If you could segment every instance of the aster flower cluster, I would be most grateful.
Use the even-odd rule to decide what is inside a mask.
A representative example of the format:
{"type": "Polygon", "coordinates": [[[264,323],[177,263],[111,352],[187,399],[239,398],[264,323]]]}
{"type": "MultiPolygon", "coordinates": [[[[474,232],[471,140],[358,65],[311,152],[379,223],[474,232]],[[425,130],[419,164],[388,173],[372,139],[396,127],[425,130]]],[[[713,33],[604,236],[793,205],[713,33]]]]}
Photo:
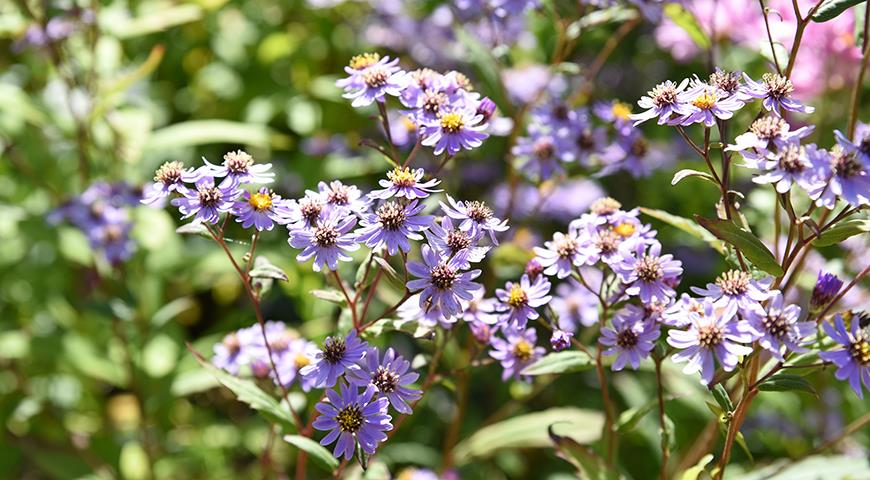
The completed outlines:
{"type": "Polygon", "coordinates": [[[134,253],[136,245],[130,235],[133,225],[130,216],[130,208],[138,204],[142,196],[142,192],[125,183],[110,184],[98,181],[89,187],[80,195],[71,199],[53,211],[48,218],[51,223],[66,221],[72,224],[86,236],[92,249],[102,255],[110,264],[115,265],[127,260],[134,253]]]}
{"type": "Polygon", "coordinates": [[[521,169],[534,179],[542,181],[563,173],[570,164],[591,171],[596,171],[598,176],[608,175],[621,170],[628,172],[634,176],[645,176],[665,162],[663,149],[651,146],[640,130],[634,127],[630,119],[631,106],[619,101],[593,103],[592,108],[572,106],[568,99],[560,99],[557,92],[553,92],[530,112],[525,136],[519,137],[511,153],[519,160],[521,169]]]}
{"type": "MultiPolygon", "coordinates": [[[[345,97],[353,99],[352,106],[361,107],[377,102],[384,109],[387,96],[398,97],[404,107],[400,119],[404,128],[414,131],[415,135],[397,135],[397,137],[416,138],[423,146],[432,147],[435,155],[445,154],[452,157],[464,149],[469,150],[479,147],[488,136],[485,131],[496,107],[491,100],[473,91],[470,80],[460,72],[452,71],[443,74],[427,68],[407,72],[398,66],[398,59],[383,57],[376,53],[367,53],[353,57],[345,70],[349,76],[337,81],[337,86],[343,88],[345,97]]],[[[384,122],[389,125],[389,115],[384,122]]]]}
{"type": "Polygon", "coordinates": [[[325,400],[315,406],[320,415],[313,424],[315,429],[329,431],[320,443],[327,446],[335,442],[334,456],[348,459],[353,456],[357,443],[363,452],[370,455],[375,453],[377,445],[386,439],[385,432],[392,429],[389,407],[404,415],[412,413],[411,405],[420,398],[421,392],[411,386],[420,376],[410,368],[410,363],[389,347],[381,358],[381,352],[358,337],[353,329],[344,338],[328,337],[321,347],[303,338],[280,322],[267,322],[263,329],[255,325],[227,334],[222,341],[215,345],[212,361],[215,366],[237,376],[251,375],[255,378],[268,378],[288,389],[297,382],[302,390],[325,389],[325,400]]]}

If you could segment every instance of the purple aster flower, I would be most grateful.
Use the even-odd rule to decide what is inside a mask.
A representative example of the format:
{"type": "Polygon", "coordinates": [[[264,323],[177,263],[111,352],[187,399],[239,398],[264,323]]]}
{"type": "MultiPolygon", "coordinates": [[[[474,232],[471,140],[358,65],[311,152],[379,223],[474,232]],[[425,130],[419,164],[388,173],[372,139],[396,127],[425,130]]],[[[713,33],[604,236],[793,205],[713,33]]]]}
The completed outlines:
{"type": "Polygon", "coordinates": [[[803,146],[796,140],[780,143],[776,152],[769,152],[763,160],[759,161],[759,167],[764,173],[753,178],[753,182],[760,184],[772,184],[778,193],[785,193],[789,191],[793,183],[798,185],[806,191],[812,191],[816,186],[815,172],[813,166],[827,156],[825,152],[821,152],[812,144],[803,146]]]}
{"type": "Polygon", "coordinates": [[[434,188],[441,182],[434,178],[424,182],[422,180],[425,174],[423,168],[412,170],[407,167],[396,167],[395,169],[387,173],[387,179],[380,179],[379,184],[384,189],[372,191],[367,195],[371,198],[380,199],[388,199],[394,197],[403,197],[411,200],[428,197],[432,193],[440,192],[442,190],[434,188]]]}
{"type": "Polygon", "coordinates": [[[388,348],[381,363],[379,350],[373,347],[367,354],[362,368],[353,372],[349,376],[350,383],[357,386],[364,387],[371,385],[375,387],[379,395],[387,398],[392,406],[399,412],[405,414],[412,414],[412,409],[408,404],[417,401],[422,395],[422,391],[407,387],[419,378],[419,374],[413,371],[409,371],[410,363],[401,356],[396,354],[393,348],[388,348]]]}
{"type": "Polygon", "coordinates": [[[243,349],[250,340],[245,338],[245,334],[244,329],[237,332],[230,332],[221,341],[213,346],[214,355],[211,362],[218,368],[224,370],[234,375],[238,374],[241,366],[247,362],[243,349]]]}
{"type": "Polygon", "coordinates": [[[385,246],[390,255],[394,255],[401,251],[407,253],[411,248],[409,240],[420,240],[424,237],[418,233],[427,229],[433,223],[433,216],[417,215],[426,207],[417,200],[413,201],[405,206],[393,201],[389,201],[381,205],[374,214],[365,214],[360,222],[361,227],[356,232],[356,241],[365,243],[369,247],[374,249],[385,246]]]}
{"type": "Polygon", "coordinates": [[[391,417],[387,412],[388,401],[386,397],[375,398],[376,388],[371,384],[360,394],[357,388],[341,383],[340,394],[332,390],[325,391],[329,402],[320,402],[315,407],[320,414],[313,423],[314,428],[330,432],[319,442],[325,446],[337,441],[333,454],[337,458],[352,459],[358,441],[362,451],[369,455],[375,454],[378,444],[387,439],[386,431],[392,430],[391,417]]]}
{"type": "Polygon", "coordinates": [[[488,233],[493,244],[497,245],[496,232],[503,232],[509,229],[507,222],[494,217],[492,211],[484,202],[478,201],[457,201],[447,195],[449,206],[443,202],[439,202],[441,207],[445,214],[455,220],[460,221],[458,229],[469,232],[473,236],[481,235],[485,233],[488,233]]]}
{"type": "Polygon", "coordinates": [[[863,160],[866,165],[870,160],[870,124],[866,124],[862,122],[858,121],[855,130],[854,136],[855,142],[850,141],[840,132],[835,130],[835,134],[838,144],[845,150],[858,154],[863,160]]]}
{"type": "Polygon", "coordinates": [[[630,304],[616,313],[612,319],[612,327],[602,328],[599,343],[609,347],[602,353],[607,356],[618,355],[612,366],[612,371],[621,371],[627,363],[635,370],[639,368],[641,360],[647,358],[655,345],[655,341],[660,337],[660,328],[656,322],[646,319],[644,309],[630,304]]]}
{"type": "Polygon", "coordinates": [[[368,348],[368,344],[357,337],[356,331],[352,328],[345,338],[329,337],[325,340],[322,350],[317,353],[311,364],[307,365],[301,369],[299,373],[311,381],[315,388],[330,388],[334,386],[339,376],[346,372],[360,368],[357,364],[364,356],[368,348]]]}
{"type": "Polygon", "coordinates": [[[600,154],[601,170],[594,176],[599,177],[609,175],[618,171],[626,171],[634,177],[638,178],[650,175],[654,169],[660,167],[669,161],[670,156],[661,148],[653,148],[639,129],[631,127],[620,132],[613,143],[604,148],[600,154]]]}
{"type": "Polygon", "coordinates": [[[214,178],[210,176],[203,176],[196,183],[196,189],[186,189],[179,191],[183,196],[171,200],[171,204],[178,207],[184,218],[194,217],[198,220],[213,224],[217,223],[220,219],[221,214],[232,210],[235,198],[241,193],[235,184],[231,183],[225,186],[215,186],[214,178]]]}
{"type": "Polygon", "coordinates": [[[302,228],[312,228],[317,225],[319,220],[327,209],[327,205],[324,196],[318,192],[313,192],[309,190],[305,195],[296,202],[295,208],[291,206],[293,214],[290,218],[291,222],[287,229],[302,228]]]}
{"type": "Polygon", "coordinates": [[[782,118],[772,115],[767,115],[754,121],[747,132],[737,136],[733,145],[728,145],[724,150],[740,152],[747,160],[756,160],[772,146],[780,142],[797,141],[811,134],[815,126],[805,126],[792,131],[788,123],[782,118]],[[753,149],[755,152],[748,151],[753,149]]]}
{"type": "Polygon", "coordinates": [[[499,317],[496,311],[496,299],[492,298],[484,298],[485,292],[483,288],[474,291],[472,299],[464,303],[464,307],[460,317],[465,321],[471,324],[478,324],[494,325],[498,323],[499,317]]]}
{"type": "Polygon", "coordinates": [[[554,328],[551,337],[550,342],[551,348],[555,351],[561,351],[566,349],[571,346],[571,338],[573,337],[573,333],[558,328],[554,328]]]}
{"type": "Polygon", "coordinates": [[[356,223],[356,217],[342,210],[330,210],[318,220],[316,225],[309,227],[302,226],[290,228],[288,242],[293,248],[302,249],[296,258],[299,262],[305,262],[314,257],[313,270],[320,271],[325,265],[329,271],[336,271],[339,261],[349,261],[353,259],[345,252],[352,252],[359,248],[355,234],[351,232],[356,223]]]}
{"type": "Polygon", "coordinates": [[[633,120],[635,126],[646,121],[658,117],[658,125],[663,125],[671,121],[673,117],[680,117],[685,114],[683,105],[678,100],[678,95],[685,90],[689,83],[689,79],[685,79],[678,85],[669,80],[656,86],[638,101],[638,105],[646,111],[636,114],[628,114],[629,119],[633,120]]]}
{"type": "Polygon", "coordinates": [[[398,317],[403,320],[417,322],[423,327],[432,328],[439,326],[445,329],[451,329],[458,319],[454,316],[446,316],[443,311],[433,308],[429,308],[429,305],[421,300],[422,295],[418,293],[411,296],[404,302],[400,306],[396,311],[398,317]]]}
{"type": "Polygon", "coordinates": [[[668,303],[675,293],[672,287],[678,282],[683,271],[681,262],[673,259],[671,254],[660,255],[661,247],[660,242],[655,241],[647,247],[646,243],[639,243],[631,250],[626,248],[620,253],[623,257],[621,262],[613,264],[612,267],[623,283],[627,284],[626,293],[633,296],[638,295],[642,303],[661,302],[668,303]]]}
{"type": "Polygon", "coordinates": [[[141,202],[146,205],[153,205],[169,195],[175,191],[182,191],[185,187],[183,182],[194,183],[201,177],[201,172],[195,171],[193,167],[185,169],[183,163],[178,161],[170,161],[163,164],[156,170],[153,183],[146,189],[146,193],[141,202]]]}
{"type": "Polygon", "coordinates": [[[337,180],[327,183],[322,181],[318,183],[319,194],[323,197],[327,205],[345,209],[356,215],[361,215],[368,213],[371,202],[355,185],[346,185],[337,180]]]}
{"type": "Polygon", "coordinates": [[[348,66],[343,68],[350,76],[336,81],[336,86],[344,89],[348,93],[365,87],[364,72],[370,67],[377,65],[385,66],[390,63],[394,65],[399,61],[397,59],[390,62],[389,56],[381,58],[378,53],[364,53],[352,57],[348,66]]]}
{"type": "Polygon", "coordinates": [[[551,286],[550,282],[543,276],[539,276],[532,282],[525,273],[517,283],[507,281],[505,289],[496,289],[496,296],[499,301],[497,308],[502,314],[501,320],[511,325],[524,327],[529,319],[533,320],[539,317],[536,308],[548,304],[552,298],[549,294],[551,286]]]}
{"type": "Polygon", "coordinates": [[[275,224],[287,224],[295,214],[294,205],[289,201],[283,199],[269,189],[264,187],[255,193],[244,191],[242,195],[242,200],[235,202],[232,212],[236,217],[236,221],[242,224],[243,229],[253,226],[259,231],[267,230],[271,231],[275,224]]]}
{"type": "Polygon", "coordinates": [[[418,279],[409,281],[407,287],[409,291],[421,290],[420,299],[420,306],[424,311],[433,310],[441,313],[442,317],[452,317],[460,314],[462,310],[461,300],[470,301],[473,297],[472,291],[482,289],[481,285],[471,281],[480,275],[481,270],[461,271],[467,263],[463,254],[454,256],[449,259],[442,256],[428,245],[422,245],[421,253],[424,263],[416,262],[409,262],[407,266],[409,273],[418,279]]]}
{"type": "Polygon", "coordinates": [[[559,162],[560,153],[568,150],[561,146],[560,142],[550,134],[542,134],[534,133],[527,137],[520,137],[511,152],[519,160],[522,171],[532,178],[543,181],[565,171],[559,162]]]}
{"type": "Polygon", "coordinates": [[[585,251],[581,248],[582,244],[581,240],[577,237],[577,232],[569,231],[568,235],[560,232],[554,233],[552,241],[545,242],[545,248],[535,246],[534,251],[537,256],[536,259],[541,266],[544,267],[543,273],[547,275],[555,275],[560,279],[570,276],[574,270],[574,267],[578,267],[586,263],[588,257],[585,251]]]}
{"type": "Polygon", "coordinates": [[[453,156],[463,149],[469,150],[479,147],[488,136],[484,131],[487,125],[483,121],[483,115],[477,114],[475,110],[459,109],[441,112],[438,118],[422,126],[421,132],[423,136],[422,145],[434,147],[434,154],[438,155],[446,151],[448,156],[453,156]]]}
{"type": "Polygon", "coordinates": [[[453,221],[447,215],[441,218],[441,225],[437,222],[433,222],[429,229],[424,233],[430,246],[442,255],[446,257],[454,257],[463,252],[463,257],[466,261],[462,268],[469,268],[470,263],[477,263],[483,260],[491,247],[477,245],[481,237],[480,235],[472,236],[469,231],[464,231],[454,227],[453,221]]]}
{"type": "Polygon", "coordinates": [[[733,305],[743,311],[749,310],[761,306],[761,302],[767,300],[773,293],[768,291],[773,279],[769,277],[761,280],[753,280],[749,272],[733,269],[723,273],[711,284],[707,284],[706,288],[691,287],[692,291],[697,294],[706,297],[715,302],[717,307],[729,307],[733,305]]]}
{"type": "Polygon", "coordinates": [[[223,161],[222,165],[216,165],[209,162],[203,157],[204,166],[200,167],[201,175],[206,175],[218,178],[226,177],[221,183],[220,187],[225,187],[231,184],[236,185],[253,183],[258,184],[271,183],[274,179],[274,172],[271,172],[271,164],[255,164],[252,156],[241,150],[233,152],[229,152],[223,156],[223,161]]]}
{"type": "Polygon", "coordinates": [[[781,75],[774,73],[767,73],[763,74],[761,82],[757,82],[744,73],[744,77],[746,84],[742,89],[742,93],[747,97],[762,99],[762,103],[765,109],[780,117],[781,115],[781,110],[811,114],[815,108],[803,104],[797,100],[790,97],[794,87],[789,79],[781,75]]]}
{"type": "Polygon", "coordinates": [[[536,346],[537,336],[533,328],[525,329],[510,327],[503,330],[504,339],[497,337],[491,339],[492,350],[489,355],[500,362],[503,368],[502,380],[506,380],[512,377],[516,379],[523,379],[521,372],[524,368],[540,358],[545,352],[544,348],[536,346]]]}
{"type": "Polygon", "coordinates": [[[819,180],[814,191],[810,191],[810,197],[815,200],[816,204],[831,209],[835,207],[837,200],[841,199],[854,207],[870,204],[870,156],[863,154],[839,131],[834,131],[838,143],[831,150],[827,161],[820,161],[818,172],[819,180]]]}
{"type": "Polygon", "coordinates": [[[130,239],[130,232],[132,229],[132,223],[126,221],[110,222],[100,225],[88,232],[88,237],[92,247],[94,249],[102,252],[108,262],[113,265],[117,265],[131,257],[137,245],[130,239]]]}
{"type": "Polygon", "coordinates": [[[730,119],[735,111],[743,107],[744,103],[735,96],[730,96],[719,88],[702,83],[698,83],[690,89],[679,94],[680,103],[684,106],[685,113],[682,118],[673,122],[684,126],[696,123],[703,123],[708,127],[715,125],[717,118],[724,120],[730,119]]]}
{"type": "Polygon", "coordinates": [[[682,373],[691,374],[701,371],[702,383],[708,384],[712,381],[716,369],[714,359],[717,359],[725,371],[735,370],[740,356],[745,356],[752,352],[751,348],[740,344],[752,342],[752,336],[746,330],[745,322],[735,320],[736,307],[733,303],[724,307],[716,307],[712,301],[704,299],[703,315],[693,314],[691,324],[687,330],[670,329],[668,333],[667,343],[682,351],[675,353],[672,358],[675,363],[688,362],[682,373]]]}
{"type": "Polygon", "coordinates": [[[531,258],[526,264],[524,268],[524,273],[529,276],[530,280],[535,280],[538,276],[543,274],[544,267],[540,263],[536,258],[531,258]]]}
{"type": "Polygon", "coordinates": [[[799,345],[802,339],[815,331],[815,322],[798,322],[801,310],[797,305],[792,304],[784,306],[783,296],[779,291],[775,291],[764,309],[758,308],[750,310],[743,314],[747,322],[747,329],[758,342],[761,347],[769,351],[773,357],[780,361],[784,361],[783,348],[796,352],[803,352],[808,351],[799,345]]]}
{"type": "Polygon", "coordinates": [[[398,58],[390,61],[388,56],[374,63],[367,66],[355,77],[353,72],[344,87],[345,89],[344,98],[353,99],[352,107],[361,107],[369,105],[376,101],[381,103],[385,102],[385,96],[389,95],[399,97],[408,83],[407,73],[397,66],[398,58]]]}
{"type": "Polygon", "coordinates": [[[310,391],[314,386],[311,378],[305,378],[300,374],[300,370],[311,363],[319,351],[317,345],[303,338],[295,338],[290,340],[288,346],[276,361],[276,368],[281,381],[288,388],[298,379],[301,387],[303,391],[310,391]]]}
{"type": "Polygon", "coordinates": [[[629,104],[616,100],[604,102],[598,102],[593,105],[592,111],[596,116],[605,122],[613,124],[618,132],[625,132],[631,129],[631,119],[632,110],[629,104]]]}
{"type": "MultiPolygon", "coordinates": [[[[599,308],[600,302],[597,296],[573,278],[566,282],[559,284],[549,305],[558,316],[559,328],[567,331],[574,332],[578,330],[581,325],[587,327],[597,324],[599,320],[599,308]]],[[[585,279],[587,272],[582,272],[585,279]]]]}
{"type": "Polygon", "coordinates": [[[684,327],[690,325],[692,321],[692,315],[704,315],[704,304],[702,300],[696,299],[685,293],[683,293],[679,299],[670,305],[662,312],[661,319],[661,323],[675,327],[684,327]]]}
{"type": "Polygon", "coordinates": [[[866,328],[862,329],[859,324],[859,320],[856,316],[851,319],[851,328],[847,330],[842,316],[837,315],[834,320],[834,324],[823,322],[823,328],[828,335],[844,348],[832,351],[820,352],[820,357],[826,361],[833,362],[838,368],[835,375],[838,380],[848,380],[851,387],[859,398],[863,399],[862,381],[865,388],[870,389],[870,336],[866,328]]]}
{"type": "Polygon", "coordinates": [[[809,305],[809,311],[812,313],[819,313],[831,303],[837,295],[843,285],[843,281],[839,279],[836,275],[819,271],[817,281],[813,289],[811,299],[809,305]]]}

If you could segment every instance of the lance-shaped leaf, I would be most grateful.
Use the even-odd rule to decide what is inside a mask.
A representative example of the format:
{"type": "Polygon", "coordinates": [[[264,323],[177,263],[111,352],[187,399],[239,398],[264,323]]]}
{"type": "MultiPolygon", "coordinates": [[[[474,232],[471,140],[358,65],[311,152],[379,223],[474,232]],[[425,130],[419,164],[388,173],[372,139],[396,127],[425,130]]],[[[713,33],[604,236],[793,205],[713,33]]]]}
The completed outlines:
{"type": "Polygon", "coordinates": [[[325,448],[312,439],[297,435],[285,435],[283,438],[285,441],[301,450],[305,451],[314,461],[314,463],[330,473],[334,472],[339,467],[339,461],[325,448]]]}
{"type": "Polygon", "coordinates": [[[725,250],[722,242],[699,225],[693,220],[671,214],[666,211],[641,207],[641,212],[648,216],[652,217],[679,229],[707,243],[719,253],[723,254],[725,250]]]}
{"type": "Polygon", "coordinates": [[[813,241],[813,245],[820,247],[835,245],[855,235],[870,232],[870,220],[864,219],[852,219],[843,221],[826,230],[818,237],[813,241]]]}
{"type": "Polygon", "coordinates": [[[250,277],[255,278],[266,278],[284,281],[289,281],[288,277],[284,271],[270,262],[265,256],[258,256],[255,260],[253,269],[249,273],[250,277]]]}
{"type": "Polygon", "coordinates": [[[672,186],[677,184],[684,179],[688,177],[698,177],[703,179],[713,184],[718,186],[715,180],[711,174],[691,169],[683,169],[675,173],[671,181],[672,186]]]}
{"type": "Polygon", "coordinates": [[[576,372],[586,370],[593,368],[594,364],[589,355],[583,352],[577,351],[561,351],[547,354],[523,369],[522,375],[537,375],[554,374],[576,372]]]}
{"type": "Polygon", "coordinates": [[[825,0],[812,16],[812,20],[819,23],[828,21],[835,18],[850,8],[861,3],[865,3],[865,0],[825,0]]]}
{"type": "Polygon", "coordinates": [[[739,227],[731,221],[705,218],[695,215],[696,221],[703,227],[718,238],[737,248],[754,266],[772,275],[777,276],[783,275],[783,270],[773,255],[757,237],[750,232],[739,227]]]}
{"type": "Polygon", "coordinates": [[[794,374],[783,373],[779,373],[772,376],[759,386],[759,390],[766,391],[774,391],[778,392],[785,391],[800,391],[808,393],[814,396],[819,397],[813,386],[802,376],[794,374]]]}

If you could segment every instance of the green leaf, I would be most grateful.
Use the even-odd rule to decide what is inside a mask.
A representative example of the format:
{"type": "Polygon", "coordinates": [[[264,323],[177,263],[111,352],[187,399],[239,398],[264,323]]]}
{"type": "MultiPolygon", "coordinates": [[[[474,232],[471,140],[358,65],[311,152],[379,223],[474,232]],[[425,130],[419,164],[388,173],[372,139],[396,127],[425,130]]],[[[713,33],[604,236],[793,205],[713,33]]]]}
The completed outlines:
{"type": "Polygon", "coordinates": [[[734,480],[793,480],[798,478],[807,479],[850,479],[867,478],[868,465],[866,457],[841,455],[815,455],[796,462],[790,459],[782,459],[765,466],[755,468],[734,478],[734,480]]]}
{"type": "Polygon", "coordinates": [[[256,410],[267,419],[281,424],[288,431],[296,431],[294,420],[290,412],[273,397],[262,390],[252,381],[236,377],[216,367],[206,360],[188,344],[188,349],[194,356],[200,365],[215,376],[221,384],[233,392],[238,400],[247,404],[252,408],[256,410]]]}
{"type": "Polygon", "coordinates": [[[691,169],[683,169],[675,173],[671,181],[672,186],[677,184],[684,179],[692,176],[701,178],[715,185],[718,185],[714,179],[711,174],[691,169]]]}
{"type": "Polygon", "coordinates": [[[726,412],[733,412],[734,408],[733,404],[726,390],[722,384],[718,382],[711,390],[711,392],[718,405],[726,412]]]}
{"type": "Polygon", "coordinates": [[[696,221],[718,238],[730,244],[741,251],[754,266],[774,276],[782,276],[784,272],[774,256],[761,241],[750,232],[739,227],[731,221],[712,219],[708,219],[695,215],[696,221]]]}
{"type": "Polygon", "coordinates": [[[567,437],[580,444],[588,444],[598,440],[601,435],[604,418],[601,412],[570,407],[561,407],[517,416],[482,428],[458,444],[454,449],[457,464],[464,464],[475,458],[487,457],[502,449],[517,448],[543,448],[552,444],[547,431],[551,425],[561,435],[567,437]]]}
{"type": "Polygon", "coordinates": [[[783,391],[800,391],[808,393],[814,396],[819,397],[813,386],[802,376],[795,374],[783,373],[779,373],[772,376],[759,386],[759,390],[780,392],[783,391]]]}
{"type": "Polygon", "coordinates": [[[681,5],[676,3],[667,3],[663,10],[665,15],[675,24],[684,30],[698,47],[702,49],[710,48],[711,42],[709,38],[702,28],[698,21],[692,13],[681,5]]]}
{"type": "Polygon", "coordinates": [[[201,221],[193,221],[176,228],[176,233],[182,234],[199,235],[210,237],[210,233],[205,225],[203,225],[201,221]]]}
{"type": "Polygon", "coordinates": [[[290,144],[289,137],[275,132],[265,125],[243,123],[224,120],[195,120],[175,124],[153,131],[146,145],[146,150],[150,152],[169,152],[180,148],[191,147],[208,144],[237,144],[263,148],[287,148],[290,144]]]}
{"type": "Polygon", "coordinates": [[[854,45],[862,48],[864,44],[863,42],[864,34],[863,27],[867,13],[867,3],[861,3],[855,7],[854,18],[854,30],[853,28],[854,45]]]}
{"type": "Polygon", "coordinates": [[[338,304],[343,306],[346,302],[344,296],[336,290],[331,289],[327,290],[321,290],[319,289],[310,291],[310,294],[319,299],[338,304]]]}
{"type": "Polygon", "coordinates": [[[285,441],[301,450],[305,451],[315,462],[318,466],[331,473],[335,471],[339,465],[339,461],[325,448],[315,441],[309,438],[297,435],[285,435],[283,438],[285,441]]]}
{"type": "Polygon", "coordinates": [[[401,331],[413,335],[417,330],[418,324],[415,320],[401,319],[385,318],[379,320],[364,330],[363,335],[367,337],[377,337],[386,332],[391,331],[401,331]]]}
{"type": "Polygon", "coordinates": [[[644,417],[655,408],[656,408],[658,403],[657,399],[653,399],[643,405],[626,410],[621,413],[617,422],[617,431],[621,434],[629,432],[634,429],[639,422],[644,417]]]}
{"type": "Polygon", "coordinates": [[[258,256],[255,260],[253,269],[249,273],[250,277],[255,278],[266,278],[284,281],[289,281],[289,279],[285,272],[280,268],[271,263],[265,256],[258,256]]]}
{"type": "Polygon", "coordinates": [[[812,20],[819,23],[831,20],[837,17],[851,7],[859,4],[865,2],[865,0],[824,0],[820,7],[816,11],[812,17],[812,20]]]}
{"type": "Polygon", "coordinates": [[[554,374],[575,372],[587,370],[593,368],[594,364],[590,356],[584,352],[576,351],[564,351],[560,352],[549,353],[523,369],[522,374],[535,376],[537,375],[554,374]]]}
{"type": "Polygon", "coordinates": [[[707,465],[713,460],[714,456],[713,454],[707,454],[699,460],[697,464],[684,471],[682,474],[677,476],[680,480],[697,480],[705,470],[706,465],[707,465]]]}
{"type": "Polygon", "coordinates": [[[817,238],[813,241],[813,245],[820,247],[835,245],[843,241],[852,236],[868,232],[870,232],[870,220],[864,219],[852,219],[843,221],[826,230],[817,238]]]}
{"type": "Polygon", "coordinates": [[[612,469],[609,468],[603,458],[599,455],[590,447],[579,443],[570,438],[556,434],[553,430],[552,424],[548,429],[548,433],[555,447],[557,456],[567,461],[573,465],[577,471],[580,478],[594,480],[602,480],[619,478],[612,469]]]}
{"type": "Polygon", "coordinates": [[[738,431],[735,437],[735,441],[741,448],[745,455],[749,458],[750,462],[754,463],[754,457],[749,449],[742,431],[738,431]]]}
{"type": "Polygon", "coordinates": [[[700,226],[693,220],[671,214],[666,211],[641,207],[641,212],[648,216],[652,217],[679,229],[707,243],[719,253],[724,254],[724,247],[723,243],[700,226]]]}

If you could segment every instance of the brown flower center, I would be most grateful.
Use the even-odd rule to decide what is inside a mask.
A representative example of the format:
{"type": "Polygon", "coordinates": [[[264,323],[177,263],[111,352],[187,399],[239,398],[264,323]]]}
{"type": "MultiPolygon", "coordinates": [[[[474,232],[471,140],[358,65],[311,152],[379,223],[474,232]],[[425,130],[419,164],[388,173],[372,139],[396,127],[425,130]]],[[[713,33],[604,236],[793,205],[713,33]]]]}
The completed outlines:
{"type": "Polygon", "coordinates": [[[395,202],[390,201],[379,207],[376,213],[381,225],[385,230],[394,231],[398,230],[404,223],[406,218],[405,208],[395,202]]]}

